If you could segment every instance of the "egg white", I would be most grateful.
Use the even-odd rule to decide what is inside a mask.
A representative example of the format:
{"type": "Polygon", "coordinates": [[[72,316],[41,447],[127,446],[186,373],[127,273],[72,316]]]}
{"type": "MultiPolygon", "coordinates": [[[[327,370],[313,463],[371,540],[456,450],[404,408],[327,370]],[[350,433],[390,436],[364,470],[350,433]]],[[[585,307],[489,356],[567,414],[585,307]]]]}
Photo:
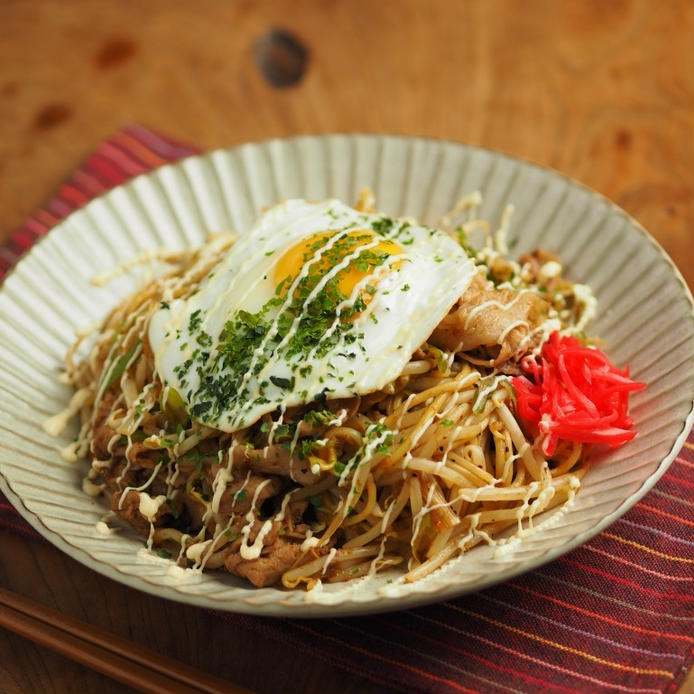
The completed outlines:
{"type": "MultiPolygon", "coordinates": [[[[381,389],[398,376],[416,348],[422,344],[466,288],[474,272],[474,263],[452,238],[440,231],[382,215],[359,212],[334,199],[312,204],[303,200],[288,200],[266,211],[248,233],[236,242],[190,298],[173,301],[153,314],[148,333],[158,372],[164,383],[176,391],[195,420],[228,432],[247,427],[267,412],[324,398],[330,399],[366,394],[381,389]],[[357,283],[350,297],[337,309],[348,311],[355,299],[369,289],[367,305],[347,321],[339,314],[320,337],[293,354],[291,345],[298,340],[306,305],[292,319],[283,339],[273,338],[279,319],[295,295],[292,288],[277,302],[275,267],[286,251],[302,239],[330,230],[337,232],[319,253],[323,253],[348,230],[371,230],[376,244],[381,236],[392,240],[402,252],[392,255],[357,283]],[[246,345],[242,338],[236,345],[229,329],[233,323],[246,331],[247,316],[262,316],[264,335],[234,363],[227,349],[246,345]]],[[[322,280],[323,285],[357,258],[359,250],[333,264],[322,280]]],[[[297,269],[295,284],[309,271],[297,269]]],[[[319,282],[309,300],[321,293],[319,282]]]]}

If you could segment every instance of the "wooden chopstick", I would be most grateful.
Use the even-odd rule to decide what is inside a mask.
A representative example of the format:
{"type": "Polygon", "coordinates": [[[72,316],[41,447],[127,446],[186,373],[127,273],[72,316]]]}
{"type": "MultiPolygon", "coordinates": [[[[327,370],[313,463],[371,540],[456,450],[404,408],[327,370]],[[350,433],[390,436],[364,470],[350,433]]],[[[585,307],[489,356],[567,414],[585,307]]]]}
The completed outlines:
{"type": "Polygon", "coordinates": [[[0,587],[0,627],[3,627],[146,694],[252,694],[251,690],[212,676],[96,627],[66,615],[6,589],[0,587]]]}

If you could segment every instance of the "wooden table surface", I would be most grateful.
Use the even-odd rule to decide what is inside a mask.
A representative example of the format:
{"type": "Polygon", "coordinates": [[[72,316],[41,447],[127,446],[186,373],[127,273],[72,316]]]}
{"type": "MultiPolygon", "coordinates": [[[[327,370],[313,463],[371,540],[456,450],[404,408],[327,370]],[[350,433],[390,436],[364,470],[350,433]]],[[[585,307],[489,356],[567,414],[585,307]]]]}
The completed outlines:
{"type": "MultiPolygon", "coordinates": [[[[300,0],[257,3],[250,0],[60,0],[2,0],[0,7],[0,242],[55,190],[59,183],[102,139],[127,122],[137,122],[208,148],[291,134],[342,131],[408,133],[447,138],[501,150],[563,171],[608,196],[639,220],[671,254],[690,287],[694,284],[693,249],[694,194],[693,185],[694,6],[690,0],[580,0],[433,0],[300,0]],[[277,74],[256,64],[258,41],[274,28],[291,32],[308,54],[303,69],[290,50],[277,74]],[[284,78],[299,80],[283,88],[270,83],[284,78]]],[[[129,638],[260,691],[370,691],[374,688],[357,677],[267,643],[256,643],[204,611],[158,600],[104,579],[49,546],[0,531],[0,584],[129,638]],[[258,667],[260,649],[274,667],[258,667]]],[[[0,631],[0,692],[124,692],[129,690],[7,632],[0,631]]],[[[693,692],[692,672],[680,692],[693,692]]]]}

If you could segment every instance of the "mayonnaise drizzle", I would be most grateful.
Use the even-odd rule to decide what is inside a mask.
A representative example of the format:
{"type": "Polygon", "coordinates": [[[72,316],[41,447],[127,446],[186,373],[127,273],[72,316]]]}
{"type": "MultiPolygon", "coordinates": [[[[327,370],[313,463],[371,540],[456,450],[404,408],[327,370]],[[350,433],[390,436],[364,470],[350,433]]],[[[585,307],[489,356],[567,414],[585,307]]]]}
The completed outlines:
{"type": "Polygon", "coordinates": [[[575,332],[582,332],[590,321],[596,316],[598,302],[589,286],[576,283],[573,287],[572,291],[577,302],[583,306],[583,310],[578,321],[572,330],[575,332]]]}
{"type": "Polygon", "coordinates": [[[159,462],[154,468],[152,474],[145,483],[138,487],[132,487],[128,486],[124,488],[120,496],[118,504],[118,509],[121,511],[125,498],[131,490],[132,491],[140,492],[148,488],[156,478],[163,463],[159,462]]]}
{"type": "Polygon", "coordinates": [[[227,467],[220,467],[216,474],[212,484],[213,494],[211,505],[212,510],[215,514],[219,513],[219,508],[222,497],[228,485],[233,479],[233,477],[230,471],[227,467]]]}
{"type": "Polygon", "coordinates": [[[495,299],[490,299],[483,302],[472,308],[467,315],[463,325],[463,330],[468,330],[472,321],[478,314],[482,313],[492,307],[496,307],[503,311],[508,311],[519,301],[523,293],[532,293],[530,290],[524,289],[522,290],[518,290],[517,295],[510,301],[506,303],[501,302],[495,299]]]}
{"type": "Polygon", "coordinates": [[[508,324],[504,330],[498,338],[498,343],[503,343],[506,338],[511,331],[517,328],[523,327],[527,329],[529,328],[529,325],[526,321],[519,319],[508,324]]]}
{"type": "MultiPolygon", "coordinates": [[[[254,351],[251,363],[239,387],[243,389],[247,383],[259,358],[264,355],[266,346],[279,330],[279,318],[291,305],[296,290],[300,284],[308,275],[312,266],[310,262],[306,261],[287,291],[286,298],[258,348],[254,351]]],[[[378,246],[382,239],[377,236],[371,242],[357,246],[353,252],[347,255],[324,275],[304,300],[306,306],[316,299],[326,286],[338,273],[346,268],[365,251],[378,246]]],[[[340,323],[340,314],[348,307],[353,305],[355,297],[361,288],[369,282],[376,274],[367,277],[355,286],[350,296],[338,305],[335,319],[326,333],[326,338],[334,333],[340,323]]],[[[302,314],[295,316],[289,329],[282,340],[274,349],[279,353],[289,342],[298,331],[302,314]]],[[[316,259],[336,245],[341,239],[341,234],[336,233],[325,245],[315,252],[312,259],[316,259]]],[[[256,377],[259,382],[266,378],[268,371],[273,367],[273,362],[269,361],[256,377]]],[[[323,375],[316,370],[311,375],[309,391],[314,388],[323,375]]],[[[254,398],[249,396],[241,412],[248,410],[253,404],[254,398]]],[[[309,363],[319,347],[318,343],[311,351],[304,361],[309,363]]]]}
{"type": "Polygon", "coordinates": [[[273,525],[272,520],[265,520],[252,545],[247,544],[249,533],[244,534],[243,529],[252,527],[248,525],[242,529],[243,541],[240,547],[240,553],[242,557],[247,560],[257,559],[260,555],[261,551],[263,547],[264,539],[271,530],[273,525]]]}
{"type": "Polygon", "coordinates": [[[82,481],[82,490],[87,494],[94,497],[99,496],[105,487],[105,484],[94,484],[88,477],[84,477],[82,481]]]}
{"type": "Polygon", "coordinates": [[[92,397],[92,391],[88,388],[83,388],[76,391],[71,398],[68,407],[61,412],[46,420],[42,424],[42,428],[51,436],[56,437],[60,435],[67,425],[67,424],[92,397]]]}
{"type": "Polygon", "coordinates": [[[101,520],[95,524],[95,530],[97,534],[105,536],[109,536],[117,532],[119,528],[113,528],[109,526],[105,521],[101,520]]]}
{"type": "Polygon", "coordinates": [[[139,495],[139,503],[138,507],[139,513],[151,523],[154,521],[156,515],[160,508],[166,501],[167,497],[164,495],[158,495],[152,498],[147,492],[141,491],[139,495]]]}
{"type": "Polygon", "coordinates": [[[329,565],[335,557],[337,553],[337,548],[331,548],[326,556],[321,573],[321,576],[325,576],[329,565]]]}
{"type": "Polygon", "coordinates": [[[303,553],[307,552],[310,549],[319,545],[321,539],[313,536],[313,530],[309,529],[304,540],[300,546],[300,551],[303,553]]]}
{"type": "Polygon", "coordinates": [[[241,556],[245,559],[255,559],[259,557],[263,546],[263,540],[272,527],[272,520],[266,520],[263,524],[253,544],[249,546],[248,542],[255,520],[255,509],[260,493],[264,487],[270,483],[269,478],[259,483],[256,488],[249,510],[245,517],[246,523],[241,529],[242,543],[240,549],[241,556]]]}

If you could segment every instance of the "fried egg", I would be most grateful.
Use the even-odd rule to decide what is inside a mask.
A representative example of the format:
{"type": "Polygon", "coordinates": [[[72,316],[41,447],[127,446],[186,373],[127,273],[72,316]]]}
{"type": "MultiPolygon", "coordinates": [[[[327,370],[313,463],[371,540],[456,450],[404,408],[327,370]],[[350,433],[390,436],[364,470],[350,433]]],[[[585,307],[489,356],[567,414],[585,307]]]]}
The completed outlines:
{"type": "Polygon", "coordinates": [[[374,393],[399,376],[412,354],[426,339],[466,288],[474,272],[474,263],[451,237],[440,231],[403,220],[357,211],[334,199],[316,203],[290,199],[268,210],[229,250],[190,297],[165,303],[152,316],[148,332],[158,374],[169,391],[174,393],[194,420],[230,432],[252,425],[265,413],[311,402],[374,393]]]}

